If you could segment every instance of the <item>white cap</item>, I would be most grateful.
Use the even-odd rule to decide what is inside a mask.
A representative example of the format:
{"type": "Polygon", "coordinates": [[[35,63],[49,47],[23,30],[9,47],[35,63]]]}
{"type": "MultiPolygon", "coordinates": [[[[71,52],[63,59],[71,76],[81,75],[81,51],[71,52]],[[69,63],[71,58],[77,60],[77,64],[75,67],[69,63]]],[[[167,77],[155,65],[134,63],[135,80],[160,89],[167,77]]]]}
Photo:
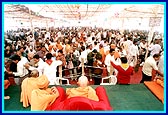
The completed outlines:
{"type": "Polygon", "coordinates": [[[161,39],[161,37],[162,36],[159,35],[155,36],[155,39],[161,39]]]}

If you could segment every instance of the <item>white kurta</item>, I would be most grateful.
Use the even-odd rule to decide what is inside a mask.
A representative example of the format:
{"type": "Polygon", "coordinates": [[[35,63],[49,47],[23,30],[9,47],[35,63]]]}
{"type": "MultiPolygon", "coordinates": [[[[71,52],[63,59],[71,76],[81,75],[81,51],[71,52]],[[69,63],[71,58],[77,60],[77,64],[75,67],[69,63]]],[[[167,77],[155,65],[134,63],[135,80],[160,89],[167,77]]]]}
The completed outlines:
{"type": "Polygon", "coordinates": [[[56,79],[57,66],[61,65],[62,63],[63,62],[59,60],[55,61],[55,60],[50,64],[52,65],[50,65],[45,62],[44,65],[44,69],[43,74],[46,75],[50,83],[49,85],[55,85],[57,80],[56,79]]]}
{"type": "MultiPolygon", "coordinates": [[[[82,54],[79,56],[79,60],[81,63],[82,57],[84,59],[84,63],[87,63],[87,50],[84,51],[80,53],[82,54]]],[[[81,66],[81,65],[80,64],[80,66],[81,66]]]]}
{"type": "Polygon", "coordinates": [[[18,76],[23,77],[28,74],[28,70],[24,67],[24,63],[25,65],[28,61],[27,58],[23,57],[21,59],[17,64],[17,72],[13,72],[14,76],[18,76]]]}
{"type": "Polygon", "coordinates": [[[143,73],[149,76],[152,76],[152,69],[157,70],[158,70],[158,68],[156,62],[152,56],[151,56],[146,59],[144,64],[142,68],[143,73]]]}
{"type": "Polygon", "coordinates": [[[160,53],[161,49],[161,46],[158,44],[156,44],[154,45],[148,48],[150,49],[147,50],[151,51],[150,55],[153,56],[155,54],[156,54],[160,53]]]}
{"type": "Polygon", "coordinates": [[[158,65],[158,69],[163,75],[164,71],[164,56],[163,54],[160,58],[158,65]]]}
{"type": "Polygon", "coordinates": [[[43,73],[44,69],[44,62],[40,57],[38,64],[37,62],[38,67],[37,68],[35,67],[30,66],[29,70],[34,70],[34,69],[38,70],[39,74],[40,77],[43,73]]]}
{"type": "Polygon", "coordinates": [[[108,54],[105,59],[105,65],[107,66],[107,70],[110,74],[111,61],[115,62],[114,56],[112,56],[109,54],[108,54]]]}

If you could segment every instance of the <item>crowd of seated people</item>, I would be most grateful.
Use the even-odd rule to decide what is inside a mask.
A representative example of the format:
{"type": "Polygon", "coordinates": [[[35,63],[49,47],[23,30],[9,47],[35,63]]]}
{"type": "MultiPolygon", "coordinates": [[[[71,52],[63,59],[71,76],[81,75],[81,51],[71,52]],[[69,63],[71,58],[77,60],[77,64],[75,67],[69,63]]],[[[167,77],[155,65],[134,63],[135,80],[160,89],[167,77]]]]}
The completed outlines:
{"type": "MultiPolygon", "coordinates": [[[[37,68],[41,75],[44,71],[42,65],[46,62],[47,58],[46,59],[48,53],[52,53],[52,60],[58,60],[62,61],[62,67],[63,71],[62,74],[64,77],[67,73],[63,70],[68,70],[73,81],[76,77],[77,73],[81,72],[81,58],[83,58],[85,66],[91,66],[91,70],[89,68],[90,80],[92,80],[92,76],[90,73],[94,71],[93,66],[99,67],[100,64],[94,64],[97,62],[101,63],[101,67],[107,67],[108,76],[110,73],[110,58],[114,58],[115,63],[121,64],[120,57],[127,56],[128,64],[132,66],[133,68],[137,66],[137,61],[140,60],[141,67],[145,61],[145,51],[149,50],[148,56],[152,56],[157,53],[161,53],[163,50],[163,39],[158,32],[155,32],[151,44],[147,44],[148,35],[148,31],[133,30],[131,31],[126,30],[122,33],[118,30],[98,28],[85,27],[81,28],[75,27],[70,28],[56,28],[55,29],[51,28],[42,33],[39,29],[34,30],[34,34],[30,29],[19,29],[16,31],[7,31],[5,35],[5,39],[10,39],[16,42],[11,43],[5,42],[5,48],[4,54],[5,58],[11,58],[16,54],[20,56],[22,63],[20,65],[29,70],[34,66],[39,66],[35,68],[37,68]],[[109,55],[112,49],[116,50],[114,54],[109,55]],[[92,52],[96,52],[96,54],[90,53],[92,52]],[[32,66],[33,60],[35,64],[32,66]],[[30,65],[30,60],[32,62],[30,65]],[[27,68],[31,65],[29,69],[27,68]],[[32,59],[28,59],[31,57],[32,59]],[[40,62],[37,61],[40,60],[40,62]]],[[[14,73],[15,76],[23,77],[27,73],[25,69],[25,73],[21,75],[14,73]]],[[[112,74],[117,74],[116,68],[115,70],[113,67],[112,74]]],[[[56,77],[60,76],[59,75],[58,70],[58,66],[56,72],[57,72],[56,77]]]]}

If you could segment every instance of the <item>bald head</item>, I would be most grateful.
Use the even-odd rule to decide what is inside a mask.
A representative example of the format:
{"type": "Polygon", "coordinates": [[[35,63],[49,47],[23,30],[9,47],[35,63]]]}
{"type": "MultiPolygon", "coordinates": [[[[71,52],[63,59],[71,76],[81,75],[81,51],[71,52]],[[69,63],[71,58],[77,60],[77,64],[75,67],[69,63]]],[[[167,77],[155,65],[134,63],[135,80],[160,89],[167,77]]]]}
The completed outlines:
{"type": "Polygon", "coordinates": [[[80,77],[79,77],[78,81],[78,85],[81,87],[86,87],[88,84],[88,78],[86,76],[82,76],[80,77]]]}
{"type": "Polygon", "coordinates": [[[31,77],[38,77],[39,76],[39,72],[36,70],[32,70],[30,74],[31,77]]]}

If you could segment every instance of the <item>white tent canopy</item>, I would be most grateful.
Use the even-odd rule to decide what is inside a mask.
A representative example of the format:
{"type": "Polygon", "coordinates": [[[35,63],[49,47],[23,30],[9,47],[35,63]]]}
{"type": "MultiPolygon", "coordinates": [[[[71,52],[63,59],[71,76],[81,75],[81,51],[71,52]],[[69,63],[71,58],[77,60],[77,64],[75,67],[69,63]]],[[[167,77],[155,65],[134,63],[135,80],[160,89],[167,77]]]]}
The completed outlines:
{"type": "Polygon", "coordinates": [[[165,10],[164,4],[115,4],[111,3],[101,4],[93,4],[87,3],[79,4],[68,4],[51,3],[43,4],[42,3],[36,4],[32,4],[26,3],[28,4],[4,4],[4,23],[5,29],[15,27],[33,28],[38,26],[39,27],[46,27],[79,26],[94,26],[106,28],[123,29],[145,29],[149,30],[149,24],[151,20],[151,18],[155,19],[156,17],[160,19],[155,23],[159,23],[160,24],[154,26],[161,31],[163,31],[164,27],[163,28],[164,22],[164,8],[165,10]],[[12,23],[8,24],[10,23],[8,22],[14,22],[12,23]]]}

